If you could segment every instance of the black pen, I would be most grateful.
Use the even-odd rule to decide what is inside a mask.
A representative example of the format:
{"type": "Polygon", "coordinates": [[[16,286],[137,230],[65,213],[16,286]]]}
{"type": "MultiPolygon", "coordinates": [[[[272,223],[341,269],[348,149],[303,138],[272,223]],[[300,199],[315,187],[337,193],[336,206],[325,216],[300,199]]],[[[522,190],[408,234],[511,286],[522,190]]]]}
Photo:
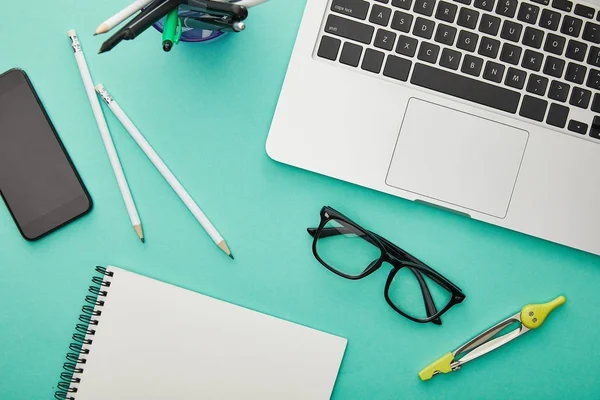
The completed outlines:
{"type": "Polygon", "coordinates": [[[143,10],[133,19],[107,40],[103,43],[99,51],[99,54],[112,50],[116,46],[123,40],[133,40],[156,22],[181,4],[183,0],[155,0],[143,10]]]}

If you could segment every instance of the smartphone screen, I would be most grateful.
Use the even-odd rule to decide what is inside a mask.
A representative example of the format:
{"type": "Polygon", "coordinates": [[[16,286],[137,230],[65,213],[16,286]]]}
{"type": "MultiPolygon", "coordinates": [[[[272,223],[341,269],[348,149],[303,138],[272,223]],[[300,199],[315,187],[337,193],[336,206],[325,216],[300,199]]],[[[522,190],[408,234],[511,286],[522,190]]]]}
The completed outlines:
{"type": "Polygon", "coordinates": [[[17,68],[0,75],[0,192],[22,235],[29,240],[35,240],[89,211],[92,205],[90,197],[63,146],[54,128],[25,73],[17,68]]]}

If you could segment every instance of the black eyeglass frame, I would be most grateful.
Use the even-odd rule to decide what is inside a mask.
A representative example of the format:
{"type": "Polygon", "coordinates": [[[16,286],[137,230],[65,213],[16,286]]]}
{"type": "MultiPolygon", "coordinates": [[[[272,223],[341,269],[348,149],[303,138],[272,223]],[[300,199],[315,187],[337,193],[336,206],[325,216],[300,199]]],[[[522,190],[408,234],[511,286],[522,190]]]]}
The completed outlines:
{"type": "Polygon", "coordinates": [[[388,304],[397,312],[406,318],[419,323],[431,322],[441,326],[440,317],[453,306],[463,301],[466,297],[460,288],[432,268],[398,246],[377,234],[365,229],[336,210],[328,206],[324,206],[320,213],[321,221],[318,228],[307,228],[308,233],[314,238],[312,247],[313,255],[327,269],[341,277],[352,280],[358,280],[368,276],[380,268],[386,262],[393,266],[387,279],[384,291],[384,296],[388,304]],[[356,275],[349,275],[339,271],[325,262],[319,255],[317,249],[317,241],[321,238],[342,234],[338,227],[329,232],[325,232],[325,225],[332,220],[340,221],[351,226],[361,233],[361,237],[380,249],[380,257],[369,264],[363,273],[356,275]],[[419,283],[423,296],[428,317],[423,319],[411,316],[399,309],[391,300],[389,294],[389,289],[396,274],[404,267],[408,268],[415,276],[419,283]],[[425,275],[444,288],[452,294],[449,303],[438,312],[426,282],[421,274],[425,275]]]}

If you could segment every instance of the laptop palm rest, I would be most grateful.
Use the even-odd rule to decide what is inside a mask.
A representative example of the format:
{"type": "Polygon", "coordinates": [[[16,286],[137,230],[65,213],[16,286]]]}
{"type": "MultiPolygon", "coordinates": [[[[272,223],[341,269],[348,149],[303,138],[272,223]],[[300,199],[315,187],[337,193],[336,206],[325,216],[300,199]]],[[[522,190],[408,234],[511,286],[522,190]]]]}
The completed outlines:
{"type": "Polygon", "coordinates": [[[527,131],[418,99],[410,98],[386,179],[388,185],[446,203],[501,218],[506,216],[529,136],[527,131]]]}

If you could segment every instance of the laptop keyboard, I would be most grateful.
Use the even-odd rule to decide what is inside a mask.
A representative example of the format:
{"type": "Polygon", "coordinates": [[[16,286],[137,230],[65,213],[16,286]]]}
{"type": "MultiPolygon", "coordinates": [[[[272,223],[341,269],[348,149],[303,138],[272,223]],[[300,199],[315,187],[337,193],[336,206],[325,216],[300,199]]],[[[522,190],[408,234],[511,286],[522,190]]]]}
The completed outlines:
{"type": "Polygon", "coordinates": [[[317,50],[318,57],[384,77],[455,97],[518,116],[553,129],[600,140],[600,13],[595,8],[565,0],[330,0],[317,50]]]}

